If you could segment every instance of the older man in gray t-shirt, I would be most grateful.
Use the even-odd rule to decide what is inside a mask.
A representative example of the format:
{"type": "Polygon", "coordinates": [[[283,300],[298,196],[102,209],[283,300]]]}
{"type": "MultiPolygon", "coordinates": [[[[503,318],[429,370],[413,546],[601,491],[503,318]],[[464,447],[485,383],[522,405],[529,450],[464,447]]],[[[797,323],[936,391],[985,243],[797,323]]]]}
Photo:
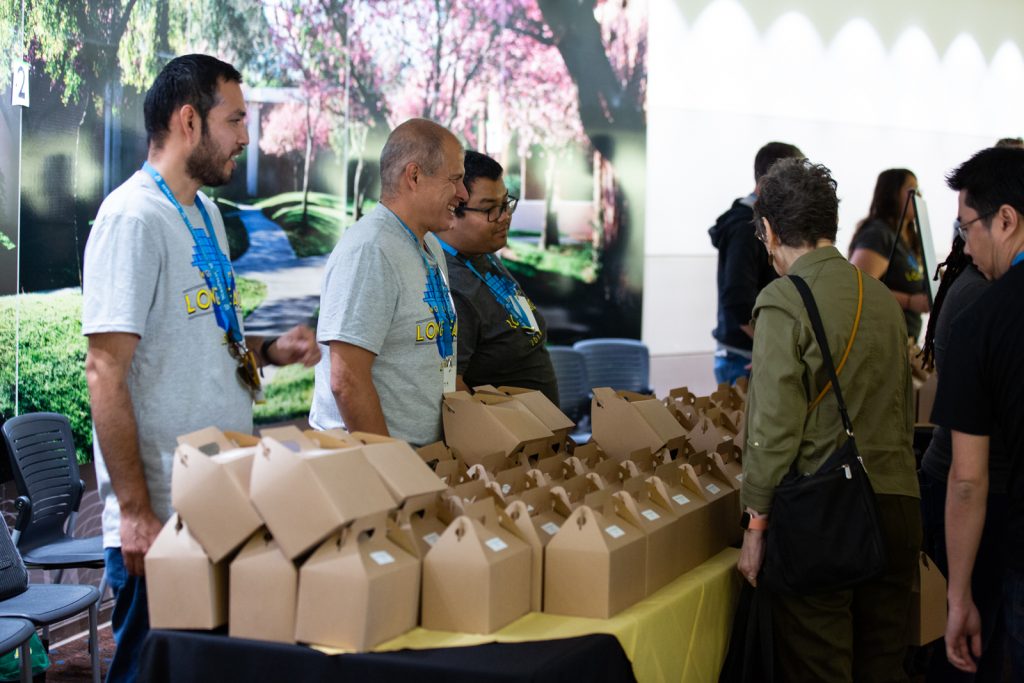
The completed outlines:
{"type": "Polygon", "coordinates": [[[413,119],[398,126],[390,135],[381,154],[382,198],[378,206],[345,232],[329,259],[322,287],[317,337],[323,355],[317,368],[310,424],[319,430],[345,426],[348,430],[390,435],[420,446],[441,438],[441,394],[455,389],[455,309],[449,292],[445,258],[433,233],[452,228],[455,208],[468,197],[463,182],[463,150],[457,139],[444,127],[424,119],[413,119]]]}

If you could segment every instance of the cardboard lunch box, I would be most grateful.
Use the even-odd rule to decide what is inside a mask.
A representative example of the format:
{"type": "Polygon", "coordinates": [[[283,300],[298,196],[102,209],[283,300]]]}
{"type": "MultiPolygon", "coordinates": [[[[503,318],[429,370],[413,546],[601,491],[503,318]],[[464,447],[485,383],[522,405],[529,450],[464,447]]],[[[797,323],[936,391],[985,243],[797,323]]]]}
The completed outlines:
{"type": "Polygon", "coordinates": [[[387,524],[387,537],[414,557],[421,560],[439,539],[444,532],[451,518],[450,510],[440,494],[434,493],[408,499],[402,507],[389,516],[387,524]]]}
{"type": "Polygon", "coordinates": [[[512,397],[524,405],[553,433],[553,437],[549,443],[549,452],[555,455],[565,455],[570,432],[575,427],[575,423],[567,416],[546,396],[541,391],[523,388],[506,386],[495,387],[488,385],[474,388],[474,391],[512,397]]]}
{"type": "Polygon", "coordinates": [[[687,572],[703,563],[726,547],[725,538],[713,524],[712,515],[706,493],[694,469],[690,464],[674,462],[659,466],[653,478],[661,500],[668,504],[679,519],[677,532],[679,540],[677,548],[680,574],[687,572]]]}
{"type": "Polygon", "coordinates": [[[550,429],[521,402],[511,397],[485,393],[471,395],[466,392],[445,393],[442,409],[442,418],[446,443],[469,465],[481,463],[484,457],[499,452],[512,463],[527,463],[531,458],[535,460],[547,448],[554,436],[550,429]]]}
{"type": "Polygon", "coordinates": [[[372,467],[377,471],[392,497],[400,505],[407,499],[431,493],[444,491],[448,486],[437,475],[420,457],[407,442],[374,434],[355,432],[350,436],[358,440],[363,453],[372,467]]]}
{"type": "Polygon", "coordinates": [[[527,613],[531,608],[533,563],[532,551],[529,545],[502,526],[498,518],[499,513],[491,499],[473,507],[471,514],[458,516],[448,527],[423,560],[422,625],[426,629],[472,633],[492,633],[527,613]]]}
{"type": "Polygon", "coordinates": [[[694,468],[697,474],[705,498],[709,503],[710,524],[716,535],[724,540],[724,544],[716,552],[729,545],[742,541],[742,529],[740,525],[740,492],[741,484],[729,476],[723,469],[715,454],[694,468]]]}
{"type": "Polygon", "coordinates": [[[178,437],[179,444],[174,453],[172,469],[172,504],[213,562],[221,561],[245,542],[264,523],[250,501],[249,490],[251,470],[256,450],[255,446],[239,447],[223,433],[213,428],[209,428],[178,437]]]}
{"type": "Polygon", "coordinates": [[[668,504],[660,504],[652,500],[648,494],[646,484],[642,477],[637,477],[630,486],[631,490],[624,489],[614,495],[620,509],[618,513],[643,532],[647,539],[647,570],[644,576],[644,595],[649,595],[668,585],[680,575],[679,534],[679,518],[668,504]]]}
{"type": "Polygon", "coordinates": [[[362,447],[324,449],[316,447],[316,443],[300,433],[287,436],[284,442],[265,434],[261,442],[261,452],[254,458],[250,486],[250,496],[255,507],[287,557],[294,560],[351,521],[395,508],[397,503],[378,471],[369,461],[362,447]]]}
{"type": "Polygon", "coordinates": [[[179,516],[175,514],[169,519],[155,539],[145,557],[149,619],[151,628],[179,629],[215,629],[226,623],[228,619],[228,561],[212,562],[179,516]]]}
{"type": "Polygon", "coordinates": [[[294,562],[285,556],[277,543],[266,529],[262,528],[253,534],[230,563],[229,574],[230,578],[228,631],[230,636],[287,643],[295,643],[295,621],[298,585],[298,569],[294,562]]]}
{"type": "Polygon", "coordinates": [[[361,651],[398,636],[416,626],[420,600],[420,562],[386,537],[386,515],[378,514],[354,522],[341,532],[328,537],[304,563],[300,569],[297,608],[295,620],[295,638],[300,642],[361,651]]]}
{"type": "Polygon", "coordinates": [[[910,628],[911,635],[910,644],[917,646],[923,646],[943,636],[945,631],[947,618],[947,582],[931,558],[921,551],[919,561],[919,574],[913,586],[910,628]]]}
{"type": "Polygon", "coordinates": [[[550,540],[560,529],[572,511],[568,501],[563,494],[553,493],[548,487],[531,489],[523,493],[519,499],[510,503],[505,510],[505,516],[501,518],[502,525],[515,534],[531,547],[533,568],[531,580],[531,611],[540,612],[543,607],[543,572],[545,548],[550,540]]]}
{"type": "Polygon", "coordinates": [[[593,438],[608,456],[623,461],[639,449],[648,448],[653,453],[668,448],[671,452],[679,449],[685,440],[685,432],[663,403],[650,396],[622,391],[617,392],[609,388],[595,388],[592,403],[592,416],[593,438]]]}
{"type": "Polygon", "coordinates": [[[645,597],[647,539],[642,531],[617,514],[614,500],[604,508],[582,505],[576,508],[548,544],[545,553],[544,611],[548,613],[604,619],[611,617],[645,597]]]}

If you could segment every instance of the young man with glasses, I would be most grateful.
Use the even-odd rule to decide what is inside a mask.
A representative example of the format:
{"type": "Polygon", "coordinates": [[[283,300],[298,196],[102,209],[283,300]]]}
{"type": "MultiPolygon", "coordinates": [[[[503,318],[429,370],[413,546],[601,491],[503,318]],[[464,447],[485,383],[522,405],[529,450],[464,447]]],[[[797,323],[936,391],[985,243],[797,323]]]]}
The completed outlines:
{"type": "Polygon", "coordinates": [[[947,182],[951,189],[959,192],[958,233],[966,241],[965,251],[992,285],[971,307],[954,320],[945,362],[941,371],[932,421],[952,431],[953,456],[949,473],[945,515],[948,562],[948,614],[945,641],[949,661],[962,671],[978,672],[978,660],[988,646],[984,636],[991,615],[978,611],[979,597],[973,593],[971,579],[986,523],[987,503],[998,481],[998,462],[991,462],[990,446],[1000,444],[1008,459],[1006,529],[1001,546],[1005,553],[1003,572],[1003,605],[1014,680],[1024,680],[1024,422],[1020,419],[1024,398],[1024,268],[1024,149],[991,148],[981,151],[950,174],[947,182]]]}
{"type": "Polygon", "coordinates": [[[551,360],[545,347],[546,325],[542,316],[503,264],[497,254],[507,243],[512,214],[519,200],[509,194],[503,179],[503,168],[497,161],[479,152],[466,151],[464,183],[470,196],[468,201],[458,207],[453,229],[438,235],[445,252],[458,319],[457,385],[463,389],[485,384],[513,386],[539,390],[557,405],[558,388],[551,360]]]}

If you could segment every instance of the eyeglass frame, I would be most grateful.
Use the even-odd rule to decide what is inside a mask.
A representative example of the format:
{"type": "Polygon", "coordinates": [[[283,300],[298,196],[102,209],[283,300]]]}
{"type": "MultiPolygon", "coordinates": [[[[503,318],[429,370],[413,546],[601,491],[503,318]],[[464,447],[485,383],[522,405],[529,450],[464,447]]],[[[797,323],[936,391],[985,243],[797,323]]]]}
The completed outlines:
{"type": "Polygon", "coordinates": [[[961,222],[959,218],[954,219],[953,226],[956,234],[966,243],[967,239],[967,232],[964,227],[985,219],[997,214],[999,210],[998,208],[994,210],[978,216],[975,218],[965,222],[961,222]]]}
{"type": "Polygon", "coordinates": [[[463,211],[472,211],[487,214],[487,221],[494,223],[498,222],[507,209],[510,216],[515,212],[518,204],[519,198],[508,194],[501,203],[488,208],[477,208],[469,207],[464,205],[459,208],[463,211]],[[498,209],[498,213],[492,218],[490,213],[498,209]]]}

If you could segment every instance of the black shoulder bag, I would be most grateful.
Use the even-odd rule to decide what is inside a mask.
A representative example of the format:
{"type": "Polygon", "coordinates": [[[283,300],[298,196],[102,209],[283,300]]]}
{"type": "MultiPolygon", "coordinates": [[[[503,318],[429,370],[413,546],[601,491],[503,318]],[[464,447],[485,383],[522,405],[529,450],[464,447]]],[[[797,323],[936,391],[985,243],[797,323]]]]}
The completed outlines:
{"type": "Polygon", "coordinates": [[[842,394],[818,309],[808,285],[800,277],[790,277],[803,299],[835,393],[847,439],[813,474],[801,475],[794,464],[775,490],[771,512],[771,524],[766,534],[765,558],[759,582],[779,593],[801,595],[832,592],[849,588],[881,575],[887,564],[875,495],[857,450],[852,426],[842,394]]]}

